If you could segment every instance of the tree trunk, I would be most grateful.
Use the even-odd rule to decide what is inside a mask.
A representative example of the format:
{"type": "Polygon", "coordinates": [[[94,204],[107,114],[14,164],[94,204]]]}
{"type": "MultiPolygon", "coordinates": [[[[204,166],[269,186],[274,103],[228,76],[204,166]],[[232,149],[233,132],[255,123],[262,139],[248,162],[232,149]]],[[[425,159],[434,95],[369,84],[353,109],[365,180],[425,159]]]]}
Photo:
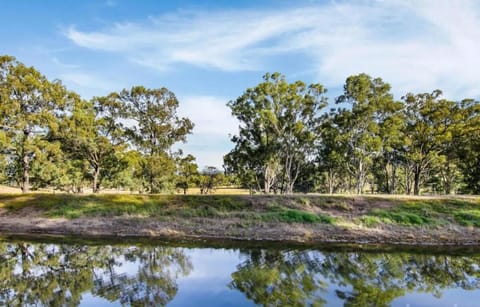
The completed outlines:
{"type": "Polygon", "coordinates": [[[405,166],[404,168],[405,172],[405,191],[407,195],[410,195],[411,193],[411,172],[409,166],[405,166]]]}
{"type": "Polygon", "coordinates": [[[447,158],[445,170],[444,181],[444,191],[446,195],[452,194],[451,193],[451,188],[452,184],[450,169],[450,160],[451,159],[447,158]]]}
{"type": "Polygon", "coordinates": [[[264,183],[264,192],[265,194],[269,194],[270,192],[270,184],[268,178],[265,178],[264,183]]]}
{"type": "Polygon", "coordinates": [[[419,195],[420,193],[420,171],[419,167],[417,167],[415,168],[414,177],[414,195],[419,195]]]}
{"type": "Polygon", "coordinates": [[[149,193],[152,194],[154,193],[154,180],[153,175],[150,171],[149,176],[149,193]]]}
{"type": "Polygon", "coordinates": [[[359,164],[357,178],[356,177],[357,182],[356,186],[357,194],[359,195],[363,193],[363,164],[361,161],[359,164]]]}
{"type": "Polygon", "coordinates": [[[93,193],[98,193],[100,189],[99,188],[99,179],[100,169],[99,167],[95,167],[94,169],[93,180],[92,189],[93,193]]]}
{"type": "Polygon", "coordinates": [[[333,172],[329,171],[328,178],[329,194],[333,194],[334,186],[333,172]]]}
{"type": "Polygon", "coordinates": [[[396,165],[394,164],[392,164],[392,174],[391,178],[392,180],[390,188],[391,188],[391,194],[395,194],[396,192],[396,165]]]}
{"type": "Polygon", "coordinates": [[[385,169],[385,189],[388,194],[391,194],[391,190],[390,181],[389,172],[388,168],[389,164],[387,161],[385,164],[384,171],[385,169]]]}
{"type": "Polygon", "coordinates": [[[292,183],[288,183],[287,185],[286,194],[293,194],[293,188],[294,184],[292,183]]]}
{"type": "Polygon", "coordinates": [[[22,193],[28,193],[30,190],[30,184],[29,180],[30,178],[29,173],[30,167],[30,163],[28,155],[24,153],[22,159],[23,172],[22,177],[22,193]]]}

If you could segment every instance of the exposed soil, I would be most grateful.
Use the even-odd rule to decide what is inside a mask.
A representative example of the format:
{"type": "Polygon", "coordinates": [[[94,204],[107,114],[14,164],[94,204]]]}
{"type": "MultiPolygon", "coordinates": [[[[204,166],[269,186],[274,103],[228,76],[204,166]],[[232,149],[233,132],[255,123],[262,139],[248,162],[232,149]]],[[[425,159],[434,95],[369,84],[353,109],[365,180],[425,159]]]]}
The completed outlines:
{"type": "MultiPolygon", "coordinates": [[[[0,232],[4,234],[31,234],[70,235],[88,237],[116,236],[121,237],[150,237],[170,239],[226,239],[252,241],[280,241],[310,244],[321,243],[352,243],[422,245],[480,245],[480,229],[473,227],[465,227],[454,225],[430,227],[419,227],[392,225],[383,225],[372,228],[354,225],[340,225],[266,222],[258,221],[247,221],[237,218],[222,219],[218,218],[182,218],[178,217],[160,218],[126,217],[86,217],[74,219],[56,218],[47,218],[41,215],[41,211],[31,207],[27,207],[17,211],[10,211],[0,208],[0,232]]],[[[329,214],[336,213],[340,215],[352,215],[360,213],[372,206],[371,202],[356,199],[354,209],[350,210],[330,209],[329,214]]],[[[386,202],[382,205],[376,202],[375,207],[381,206],[390,207],[392,202],[386,202]]],[[[322,209],[312,205],[310,210],[317,211],[322,209]]],[[[264,202],[260,202],[252,206],[262,206],[264,202]]]]}

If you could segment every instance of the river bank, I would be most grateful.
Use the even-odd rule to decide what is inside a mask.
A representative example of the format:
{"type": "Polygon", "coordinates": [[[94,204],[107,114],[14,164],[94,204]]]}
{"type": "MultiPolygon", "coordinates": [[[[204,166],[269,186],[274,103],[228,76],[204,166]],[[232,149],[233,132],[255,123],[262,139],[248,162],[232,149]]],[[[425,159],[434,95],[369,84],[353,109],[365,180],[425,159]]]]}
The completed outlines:
{"type": "Polygon", "coordinates": [[[480,199],[473,197],[440,198],[416,197],[361,197],[304,195],[286,196],[251,196],[229,195],[193,196],[173,195],[97,195],[79,196],[64,194],[31,194],[27,195],[0,195],[0,234],[68,235],[90,237],[144,237],[173,239],[209,239],[281,242],[292,242],[305,244],[326,243],[354,243],[416,245],[480,245],[480,199]]]}

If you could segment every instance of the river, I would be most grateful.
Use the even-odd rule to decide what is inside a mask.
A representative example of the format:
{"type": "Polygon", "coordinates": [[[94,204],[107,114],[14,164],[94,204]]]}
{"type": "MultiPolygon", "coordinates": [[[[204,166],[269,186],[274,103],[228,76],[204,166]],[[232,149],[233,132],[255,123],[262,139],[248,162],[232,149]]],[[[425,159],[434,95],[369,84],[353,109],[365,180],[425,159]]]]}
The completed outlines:
{"type": "Polygon", "coordinates": [[[61,238],[44,240],[19,238],[3,238],[0,242],[0,305],[83,306],[153,305],[186,306],[250,306],[254,305],[285,306],[478,306],[480,301],[480,250],[403,249],[378,247],[361,248],[357,246],[290,247],[278,244],[266,247],[233,243],[198,244],[154,241],[74,241],[61,238]]]}

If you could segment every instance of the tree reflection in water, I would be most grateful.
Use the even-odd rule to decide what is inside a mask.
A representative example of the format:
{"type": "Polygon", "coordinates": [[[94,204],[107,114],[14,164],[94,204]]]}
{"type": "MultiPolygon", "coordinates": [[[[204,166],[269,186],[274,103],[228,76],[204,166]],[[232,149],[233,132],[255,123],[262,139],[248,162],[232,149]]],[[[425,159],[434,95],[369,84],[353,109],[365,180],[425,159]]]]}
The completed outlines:
{"type": "MultiPolygon", "coordinates": [[[[186,289],[188,299],[205,303],[205,289],[218,286],[225,286],[225,278],[231,278],[227,288],[240,291],[251,302],[267,306],[321,306],[341,302],[348,306],[388,306],[397,298],[413,292],[431,293],[439,298],[446,289],[459,289],[472,290],[480,288],[480,255],[461,256],[437,255],[401,252],[395,253],[348,251],[331,251],[260,249],[240,249],[239,254],[224,249],[208,250],[210,261],[203,261],[201,257],[193,259],[207,272],[227,257],[234,257],[238,264],[235,272],[226,271],[223,276],[197,275],[192,287],[186,289]]],[[[15,306],[29,305],[52,306],[74,306],[80,304],[85,293],[124,305],[164,305],[172,301],[177,294],[179,278],[183,276],[188,277],[193,270],[192,259],[198,254],[184,248],[161,246],[80,245],[57,244],[0,242],[0,305],[15,306]]],[[[225,287],[221,295],[233,295],[225,287]]],[[[214,272],[225,272],[221,270],[210,270],[214,272]]]]}
{"type": "Polygon", "coordinates": [[[140,246],[110,246],[68,245],[13,243],[2,243],[0,245],[0,305],[15,305],[75,306],[80,303],[83,293],[88,292],[111,301],[117,301],[123,304],[134,305],[164,305],[173,299],[179,289],[176,282],[178,277],[188,275],[192,269],[191,261],[180,248],[140,246]],[[136,269],[130,270],[121,267],[132,265],[136,269]]]}
{"type": "Polygon", "coordinates": [[[444,289],[455,288],[471,290],[480,288],[480,256],[456,256],[401,253],[337,252],[295,251],[263,250],[241,251],[246,258],[232,275],[232,280],[229,287],[243,292],[247,298],[258,304],[269,306],[287,305],[292,306],[319,306],[326,305],[325,295],[327,288],[334,289],[337,298],[343,300],[345,306],[389,306],[394,299],[405,295],[410,292],[425,292],[440,297],[444,289]]]}

